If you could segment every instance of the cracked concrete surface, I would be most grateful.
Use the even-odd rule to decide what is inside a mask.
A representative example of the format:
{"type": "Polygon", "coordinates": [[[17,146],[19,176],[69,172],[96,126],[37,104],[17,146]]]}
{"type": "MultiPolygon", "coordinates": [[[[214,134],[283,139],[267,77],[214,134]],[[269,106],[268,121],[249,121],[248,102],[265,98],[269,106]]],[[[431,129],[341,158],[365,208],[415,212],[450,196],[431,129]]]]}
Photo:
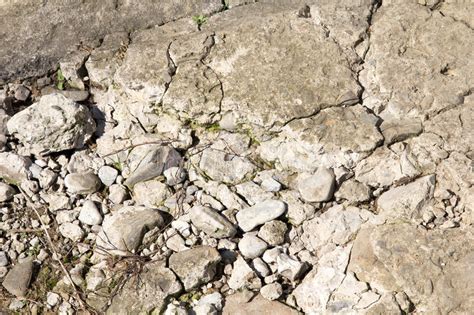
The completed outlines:
{"type": "MultiPolygon", "coordinates": [[[[474,163],[474,74],[474,5],[468,1],[337,1],[201,1],[152,5],[147,1],[133,8],[131,2],[118,0],[71,6],[72,24],[89,24],[89,28],[67,29],[57,1],[7,6],[4,16],[18,25],[17,36],[21,38],[42,13],[60,17],[31,39],[31,45],[42,52],[33,55],[10,33],[3,34],[9,44],[0,49],[0,77],[7,81],[45,73],[57,60],[70,61],[79,44],[89,49],[84,63],[89,80],[90,107],[98,127],[88,154],[118,169],[131,193],[136,182],[160,181],[169,186],[159,207],[174,217],[159,255],[158,275],[147,270],[141,271],[148,280],[165,274],[164,284],[132,291],[130,283],[112,301],[112,312],[131,307],[144,311],[184,311],[183,305],[200,310],[199,302],[178,299],[182,281],[165,264],[170,253],[204,245],[218,248],[223,258],[215,279],[208,285],[223,295],[224,307],[213,306],[217,313],[239,314],[236,299],[247,309],[288,313],[325,314],[329,313],[398,314],[416,313],[465,314],[473,308],[474,163]],[[240,229],[235,236],[218,241],[200,230],[185,210],[197,205],[209,206],[208,220],[242,227],[235,216],[244,209],[257,209],[269,199],[283,200],[285,214],[273,217],[264,210],[254,216],[266,224],[253,232],[240,229]],[[323,178],[314,178],[315,185],[326,186],[324,202],[307,202],[303,197],[305,188],[296,180],[301,173],[309,176],[327,168],[335,177],[329,185],[323,178]],[[284,225],[284,243],[274,246],[265,238],[263,250],[249,258],[242,249],[242,237],[264,238],[260,234],[284,225]],[[193,187],[198,191],[182,195],[163,170],[174,167],[187,173],[182,189],[193,187]],[[267,285],[281,286],[276,302],[269,296],[267,285]],[[99,10],[103,22],[94,22],[83,12],[99,10]],[[208,16],[200,27],[189,17],[199,13],[208,16]],[[152,295],[159,291],[160,300],[152,305],[144,297],[152,295]],[[144,16],[138,20],[128,17],[130,9],[144,16]],[[192,224],[191,232],[182,233],[180,227],[192,224]],[[28,13],[31,18],[22,24],[17,20],[28,13]],[[113,20],[107,32],[99,27],[113,20]],[[13,48],[22,52],[14,59],[13,48]],[[159,155],[167,151],[172,158],[159,155]]],[[[25,155],[35,154],[0,124],[0,134],[8,138],[3,150],[25,155]]],[[[87,300],[95,306],[107,302],[90,292],[87,300]]],[[[140,203],[136,193],[130,196],[130,204],[140,203]]],[[[102,262],[95,260],[88,274],[102,262]]],[[[203,295],[205,285],[197,289],[203,295]]]]}

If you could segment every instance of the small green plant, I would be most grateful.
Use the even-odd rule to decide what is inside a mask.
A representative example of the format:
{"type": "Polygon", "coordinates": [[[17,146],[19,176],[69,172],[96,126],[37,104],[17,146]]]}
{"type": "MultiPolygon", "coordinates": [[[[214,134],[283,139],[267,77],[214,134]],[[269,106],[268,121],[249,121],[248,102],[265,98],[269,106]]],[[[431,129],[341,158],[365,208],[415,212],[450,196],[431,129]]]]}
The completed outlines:
{"type": "Polygon", "coordinates": [[[64,90],[64,84],[66,80],[65,79],[64,74],[63,76],[62,72],[60,68],[57,72],[57,88],[60,90],[64,90]]]}
{"type": "Polygon", "coordinates": [[[192,17],[193,21],[197,24],[199,31],[201,28],[201,26],[207,22],[207,17],[203,15],[197,15],[192,17]]]}

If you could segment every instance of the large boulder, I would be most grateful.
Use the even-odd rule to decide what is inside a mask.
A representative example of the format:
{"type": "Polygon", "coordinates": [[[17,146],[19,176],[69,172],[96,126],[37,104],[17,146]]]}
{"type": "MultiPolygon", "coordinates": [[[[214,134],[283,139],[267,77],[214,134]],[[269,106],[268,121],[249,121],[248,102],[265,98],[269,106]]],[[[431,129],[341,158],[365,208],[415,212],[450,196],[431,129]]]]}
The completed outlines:
{"type": "Polygon", "coordinates": [[[95,130],[95,123],[87,107],[76,103],[60,94],[50,94],[40,98],[39,102],[36,103],[16,114],[8,121],[7,126],[9,133],[17,137],[23,145],[35,154],[45,154],[72,149],[82,148],[95,130]]]}

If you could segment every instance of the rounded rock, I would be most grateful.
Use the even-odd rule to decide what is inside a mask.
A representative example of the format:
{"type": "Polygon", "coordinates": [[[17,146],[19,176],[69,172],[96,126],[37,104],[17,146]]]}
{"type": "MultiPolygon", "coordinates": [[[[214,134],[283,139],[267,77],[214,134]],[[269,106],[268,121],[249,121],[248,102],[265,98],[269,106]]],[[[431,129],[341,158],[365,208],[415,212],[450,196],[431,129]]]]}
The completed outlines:
{"type": "Polygon", "coordinates": [[[118,170],[110,166],[105,165],[101,167],[98,172],[98,176],[103,184],[106,186],[111,186],[115,181],[118,175],[118,170]]]}
{"type": "Polygon", "coordinates": [[[93,201],[89,200],[85,201],[80,211],[79,218],[78,218],[80,222],[89,225],[98,225],[102,223],[103,218],[98,208],[93,201]]]}
{"type": "Polygon", "coordinates": [[[101,182],[99,178],[95,174],[91,172],[85,173],[73,173],[66,176],[64,181],[65,185],[70,193],[81,194],[90,194],[98,191],[101,186],[101,182]]]}
{"type": "Polygon", "coordinates": [[[268,246],[266,242],[257,237],[253,235],[247,234],[245,234],[238,244],[238,247],[242,255],[246,258],[252,259],[256,258],[260,256],[264,253],[268,246]]]}

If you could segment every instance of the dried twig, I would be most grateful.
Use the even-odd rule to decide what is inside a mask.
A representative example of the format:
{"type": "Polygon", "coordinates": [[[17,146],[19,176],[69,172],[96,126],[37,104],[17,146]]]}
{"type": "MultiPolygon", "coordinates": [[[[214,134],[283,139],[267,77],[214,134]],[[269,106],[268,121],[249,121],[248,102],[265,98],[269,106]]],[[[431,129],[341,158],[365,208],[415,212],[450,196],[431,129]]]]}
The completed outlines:
{"type": "Polygon", "coordinates": [[[92,314],[99,314],[83,300],[81,293],[74,282],[70,274],[62,262],[59,258],[59,254],[56,249],[53,242],[51,237],[48,231],[48,227],[42,219],[38,209],[32,199],[25,192],[21,187],[17,187],[25,198],[35,213],[37,217],[46,236],[50,249],[53,254],[57,259],[56,259],[60,266],[62,271],[70,283],[74,291],[74,294],[77,300],[83,309],[87,311],[92,314]]]}

